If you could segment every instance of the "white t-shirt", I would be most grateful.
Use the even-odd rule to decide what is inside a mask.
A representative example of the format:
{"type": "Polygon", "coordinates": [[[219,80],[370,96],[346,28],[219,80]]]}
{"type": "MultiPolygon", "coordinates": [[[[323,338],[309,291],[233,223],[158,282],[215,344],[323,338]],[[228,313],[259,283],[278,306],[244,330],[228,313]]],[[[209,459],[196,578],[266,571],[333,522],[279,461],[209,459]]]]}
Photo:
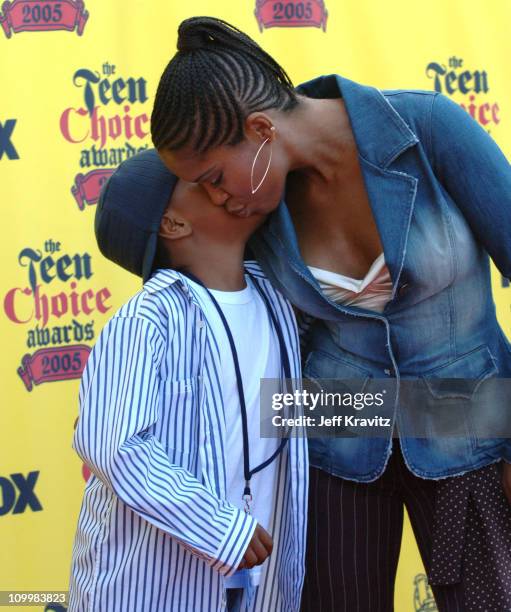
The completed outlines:
{"type": "MultiPolygon", "coordinates": [[[[249,276],[245,275],[247,287],[239,291],[229,292],[210,289],[222,310],[231,331],[237,351],[243,385],[246,406],[251,470],[261,464],[275,452],[281,440],[277,438],[260,438],[260,378],[280,379],[281,361],[278,339],[264,302],[249,276]]],[[[245,485],[244,473],[242,421],[237,383],[232,354],[227,334],[219,314],[210,297],[202,286],[190,281],[197,292],[198,298],[219,349],[222,366],[222,388],[226,421],[226,458],[227,498],[236,508],[245,509],[242,497],[245,485]]],[[[278,458],[270,465],[253,475],[250,482],[253,500],[251,504],[251,513],[261,526],[269,532],[274,505],[274,493],[278,458]]],[[[258,585],[264,563],[251,569],[251,583],[258,585]]]]}

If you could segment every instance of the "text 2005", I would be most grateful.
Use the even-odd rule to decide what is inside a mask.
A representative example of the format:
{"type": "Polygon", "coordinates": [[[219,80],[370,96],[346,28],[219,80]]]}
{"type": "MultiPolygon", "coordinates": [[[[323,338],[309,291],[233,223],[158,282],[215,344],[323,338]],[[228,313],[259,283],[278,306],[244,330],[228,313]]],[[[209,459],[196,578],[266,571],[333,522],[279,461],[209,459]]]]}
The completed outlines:
{"type": "Polygon", "coordinates": [[[75,353],[71,356],[68,352],[61,356],[56,354],[52,357],[44,356],[42,361],[43,367],[43,375],[49,375],[61,372],[65,372],[72,371],[77,372],[82,370],[82,364],[79,352],[73,352],[75,353]]]}
{"type": "Polygon", "coordinates": [[[288,2],[276,2],[274,5],[274,14],[273,16],[275,20],[289,19],[304,19],[309,20],[312,16],[312,2],[300,2],[296,3],[288,2]]]}
{"type": "Polygon", "coordinates": [[[32,6],[28,5],[23,5],[23,23],[38,23],[42,21],[46,23],[59,22],[62,18],[62,14],[61,3],[52,3],[54,2],[42,5],[36,5],[32,6]]]}

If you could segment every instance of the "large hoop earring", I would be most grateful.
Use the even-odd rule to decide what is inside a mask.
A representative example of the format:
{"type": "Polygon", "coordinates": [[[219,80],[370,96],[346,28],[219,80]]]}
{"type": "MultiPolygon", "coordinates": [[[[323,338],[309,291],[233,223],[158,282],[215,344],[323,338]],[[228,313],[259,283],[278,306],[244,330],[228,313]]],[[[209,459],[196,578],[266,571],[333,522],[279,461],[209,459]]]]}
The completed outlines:
{"type": "MultiPolygon", "coordinates": [[[[253,177],[255,165],[257,159],[262,149],[266,143],[271,137],[267,137],[260,146],[255,156],[252,164],[251,173],[251,189],[252,195],[256,193],[261,186],[263,182],[266,177],[269,170],[272,158],[272,144],[270,150],[270,155],[267,167],[261,180],[255,189],[254,184],[253,177]]],[[[270,130],[275,131],[275,126],[272,126],[270,130]]]]}

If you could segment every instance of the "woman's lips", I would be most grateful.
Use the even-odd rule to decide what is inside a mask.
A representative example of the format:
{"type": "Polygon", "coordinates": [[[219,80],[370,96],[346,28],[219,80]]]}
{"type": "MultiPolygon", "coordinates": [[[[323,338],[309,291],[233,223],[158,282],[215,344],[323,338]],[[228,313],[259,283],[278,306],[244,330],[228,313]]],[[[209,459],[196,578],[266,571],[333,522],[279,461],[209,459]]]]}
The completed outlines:
{"type": "Polygon", "coordinates": [[[231,206],[227,205],[227,211],[231,214],[238,215],[236,216],[244,217],[248,216],[248,210],[246,205],[235,205],[231,206]]]}

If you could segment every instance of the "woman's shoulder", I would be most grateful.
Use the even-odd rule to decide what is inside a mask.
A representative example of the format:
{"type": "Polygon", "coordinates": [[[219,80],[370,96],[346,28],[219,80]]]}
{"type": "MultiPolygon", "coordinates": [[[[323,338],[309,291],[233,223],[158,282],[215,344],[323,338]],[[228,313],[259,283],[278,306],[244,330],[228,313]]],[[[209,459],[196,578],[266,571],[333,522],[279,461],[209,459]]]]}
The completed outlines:
{"type": "Polygon", "coordinates": [[[400,114],[415,115],[421,115],[430,111],[433,105],[435,98],[440,94],[435,91],[419,89],[382,89],[379,90],[384,97],[400,114]]]}
{"type": "Polygon", "coordinates": [[[435,100],[442,95],[435,91],[419,89],[382,89],[380,91],[385,100],[400,117],[423,145],[428,143],[430,138],[432,117],[435,100]]]}

